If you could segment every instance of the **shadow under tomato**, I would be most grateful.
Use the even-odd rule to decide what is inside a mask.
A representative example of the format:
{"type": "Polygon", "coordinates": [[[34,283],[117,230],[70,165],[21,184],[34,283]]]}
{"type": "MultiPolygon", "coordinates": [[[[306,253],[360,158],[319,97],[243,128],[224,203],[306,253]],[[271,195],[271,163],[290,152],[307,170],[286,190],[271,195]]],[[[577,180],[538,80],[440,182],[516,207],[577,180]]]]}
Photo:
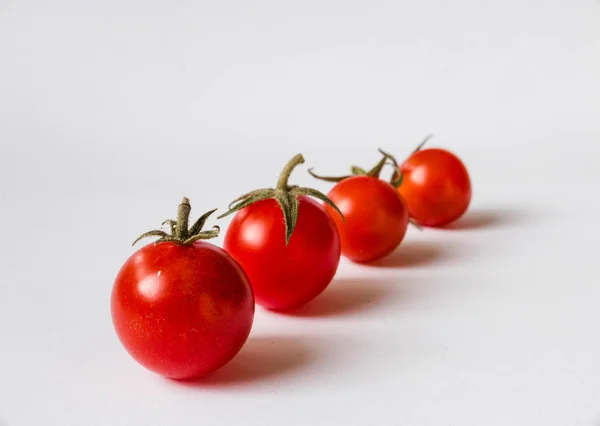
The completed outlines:
{"type": "Polygon", "coordinates": [[[438,229],[445,230],[475,230],[496,228],[513,225],[517,225],[527,219],[527,214],[523,212],[520,213],[514,210],[502,209],[480,209],[478,210],[468,211],[460,218],[457,221],[438,229]]]}
{"type": "Polygon", "coordinates": [[[375,308],[386,300],[390,300],[391,297],[395,292],[394,280],[390,280],[367,278],[354,278],[350,279],[337,279],[333,281],[325,291],[314,300],[301,308],[286,313],[291,316],[304,317],[313,317],[336,316],[348,315],[361,312],[375,308]]]}
{"type": "Polygon", "coordinates": [[[439,243],[419,241],[412,241],[403,241],[399,247],[393,252],[387,256],[376,261],[364,264],[364,266],[384,268],[412,268],[430,264],[449,256],[448,250],[443,249],[439,243]]]}
{"type": "Polygon", "coordinates": [[[300,369],[311,363],[312,359],[308,344],[300,337],[286,336],[265,337],[261,336],[253,337],[251,336],[238,354],[230,362],[220,369],[205,377],[193,380],[176,380],[175,382],[188,386],[201,388],[205,387],[234,385],[265,380],[278,377],[300,369]]]}

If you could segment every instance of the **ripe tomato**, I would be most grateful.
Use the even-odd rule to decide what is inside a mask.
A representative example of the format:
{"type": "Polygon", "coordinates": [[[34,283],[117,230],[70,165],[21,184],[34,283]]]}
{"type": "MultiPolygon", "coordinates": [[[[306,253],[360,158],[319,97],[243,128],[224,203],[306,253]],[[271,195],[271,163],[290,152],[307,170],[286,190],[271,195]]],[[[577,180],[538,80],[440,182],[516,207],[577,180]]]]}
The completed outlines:
{"type": "Polygon", "coordinates": [[[403,177],[403,181],[399,187],[400,194],[404,197],[410,216],[417,223],[425,226],[438,227],[449,224],[464,214],[470,204],[472,193],[470,178],[466,168],[460,159],[450,152],[442,149],[431,148],[416,151],[399,167],[403,177]]]}
{"type": "Polygon", "coordinates": [[[298,307],[310,301],[320,294],[332,280],[337,270],[340,258],[340,239],[334,221],[322,205],[307,196],[311,195],[330,203],[326,196],[313,189],[288,186],[287,181],[293,168],[304,161],[300,154],[291,160],[283,171],[276,189],[266,189],[255,191],[236,200],[237,204],[225,215],[237,212],[227,231],[224,242],[224,248],[242,265],[250,280],[258,304],[268,309],[281,311],[298,307]]]}
{"type": "Polygon", "coordinates": [[[333,221],[322,205],[307,197],[299,197],[298,222],[287,246],[285,242],[285,227],[283,214],[277,202],[272,199],[259,201],[238,212],[228,228],[224,242],[224,247],[243,267],[249,278],[254,291],[257,303],[269,309],[276,310],[290,309],[305,304],[321,293],[328,286],[335,274],[340,260],[340,240],[333,221]]]}
{"type": "MultiPolygon", "coordinates": [[[[400,244],[404,237],[408,226],[408,211],[402,198],[394,186],[378,178],[364,175],[349,177],[336,184],[332,190],[328,193],[328,197],[338,206],[344,216],[344,220],[331,212],[341,237],[342,255],[355,262],[370,262],[383,257],[390,253],[400,244]]],[[[330,210],[330,206],[325,207],[330,210]]]]}
{"type": "Polygon", "coordinates": [[[182,229],[183,224],[187,229],[187,218],[181,220],[181,209],[189,211],[189,203],[184,200],[180,207],[180,220],[171,222],[175,234],[169,235],[159,230],[147,234],[163,237],[156,243],[148,244],[133,254],[125,263],[118,274],[112,291],[111,308],[113,323],[120,341],[132,357],[144,367],[166,377],[177,379],[187,379],[201,376],[220,368],[235,356],[247,340],[254,319],[254,300],[250,284],[242,268],[222,249],[207,242],[194,240],[216,236],[214,231],[201,231],[202,224],[192,232],[182,229]]]}

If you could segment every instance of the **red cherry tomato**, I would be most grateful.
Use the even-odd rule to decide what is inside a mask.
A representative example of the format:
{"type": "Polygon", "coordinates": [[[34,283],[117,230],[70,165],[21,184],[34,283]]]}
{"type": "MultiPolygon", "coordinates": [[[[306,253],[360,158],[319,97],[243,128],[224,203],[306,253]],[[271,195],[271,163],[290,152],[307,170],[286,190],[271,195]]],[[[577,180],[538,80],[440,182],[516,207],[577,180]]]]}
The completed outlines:
{"type": "Polygon", "coordinates": [[[340,258],[340,237],[332,218],[321,204],[308,197],[315,197],[335,207],[325,195],[312,188],[304,188],[288,184],[289,177],[294,168],[305,161],[299,153],[287,163],[280,176],[276,188],[265,188],[253,191],[238,198],[230,206],[230,210],[221,217],[236,213],[226,233],[224,247],[243,267],[249,278],[258,304],[268,309],[281,311],[296,308],[310,301],[320,294],[332,280],[337,270],[340,258]]]}
{"type": "Polygon", "coordinates": [[[238,212],[228,228],[224,242],[224,248],[242,265],[250,280],[257,303],[268,309],[277,310],[287,310],[303,305],[318,296],[332,280],[337,270],[340,257],[340,239],[332,218],[321,204],[305,196],[299,196],[299,201],[297,222],[288,245],[286,245],[286,228],[282,209],[274,199],[262,200],[248,206],[238,212]]]}
{"type": "Polygon", "coordinates": [[[254,300],[250,284],[244,272],[237,262],[222,249],[204,241],[197,241],[185,244],[175,243],[170,237],[168,241],[149,244],[134,253],[125,263],[118,274],[112,291],[111,308],[114,327],[123,346],[136,361],[146,368],[163,376],[176,379],[187,379],[202,376],[219,368],[232,359],[243,346],[250,332],[254,316],[254,300]]]}
{"type": "Polygon", "coordinates": [[[423,226],[439,227],[449,224],[464,214],[470,204],[472,193],[470,178],[467,169],[458,157],[446,150],[434,148],[430,148],[417,151],[406,160],[400,167],[403,177],[399,190],[407,205],[410,217],[423,226]]]}
{"type": "Polygon", "coordinates": [[[402,241],[406,233],[408,222],[408,213],[403,200],[394,186],[376,177],[364,176],[353,176],[340,181],[327,195],[338,207],[344,215],[344,220],[328,206],[325,207],[331,214],[337,226],[341,239],[342,255],[355,262],[368,262],[376,260],[392,252],[402,241]]]}

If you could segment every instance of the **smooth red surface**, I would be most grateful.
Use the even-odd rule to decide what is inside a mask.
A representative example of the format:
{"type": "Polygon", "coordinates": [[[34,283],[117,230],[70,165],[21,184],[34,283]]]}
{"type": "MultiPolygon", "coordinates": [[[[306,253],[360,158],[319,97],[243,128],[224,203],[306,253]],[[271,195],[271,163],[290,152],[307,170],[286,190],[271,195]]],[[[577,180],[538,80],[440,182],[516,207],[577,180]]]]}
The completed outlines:
{"type": "Polygon", "coordinates": [[[268,309],[277,310],[285,310],[301,306],[318,296],[328,285],[336,273],[340,258],[340,239],[333,220],[321,204],[307,197],[301,196],[299,200],[299,210],[297,224],[287,247],[285,243],[285,227],[283,213],[277,202],[272,199],[259,201],[239,211],[235,216],[227,230],[223,247],[241,264],[248,276],[254,291],[257,303],[268,309]]]}
{"type": "Polygon", "coordinates": [[[405,235],[408,223],[408,212],[403,200],[397,189],[390,184],[378,178],[365,176],[356,176],[345,179],[339,183],[329,192],[328,196],[338,207],[344,215],[344,221],[330,206],[325,207],[334,219],[340,235],[342,246],[342,255],[355,262],[368,262],[376,260],[392,252],[401,242],[405,235]]]}
{"type": "Polygon", "coordinates": [[[146,245],[131,256],[122,267],[117,277],[113,288],[111,306],[114,327],[121,342],[134,359],[148,369],[166,377],[182,379],[199,377],[218,369],[232,359],[242,347],[250,332],[253,323],[255,304],[250,284],[242,269],[224,250],[207,242],[199,241],[190,246],[181,246],[170,242],[146,245]]]}
{"type": "Polygon", "coordinates": [[[404,178],[399,190],[404,198],[408,208],[410,217],[421,225],[436,227],[447,225],[457,219],[464,214],[470,204],[472,193],[470,178],[466,168],[460,159],[448,151],[441,149],[432,148],[421,150],[409,157],[400,168],[404,178]]]}

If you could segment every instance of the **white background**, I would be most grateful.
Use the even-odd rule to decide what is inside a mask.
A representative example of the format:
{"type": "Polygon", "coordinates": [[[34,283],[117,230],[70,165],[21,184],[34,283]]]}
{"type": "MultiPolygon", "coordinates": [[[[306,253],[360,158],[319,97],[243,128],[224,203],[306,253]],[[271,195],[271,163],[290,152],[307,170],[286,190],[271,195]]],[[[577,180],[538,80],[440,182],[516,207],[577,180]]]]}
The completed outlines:
{"type": "MultiPolygon", "coordinates": [[[[568,0],[278,1],[0,0],[0,425],[205,425],[323,425],[590,426],[600,424],[600,275],[598,271],[600,123],[600,1],[568,0]],[[132,239],[175,214],[181,196],[191,197],[194,217],[251,189],[274,185],[282,165],[298,151],[322,174],[343,174],[353,162],[368,167],[379,159],[377,146],[403,157],[430,131],[436,135],[430,145],[450,148],[466,162],[473,180],[474,196],[470,212],[451,230],[410,230],[400,250],[376,266],[359,266],[343,261],[336,279],[319,299],[294,316],[258,311],[251,337],[237,359],[203,383],[184,385],[157,377],[138,366],[122,349],[112,329],[109,300],[113,279],[132,250],[132,239]]],[[[311,180],[302,167],[292,181],[328,190],[328,185],[311,180]]]]}

